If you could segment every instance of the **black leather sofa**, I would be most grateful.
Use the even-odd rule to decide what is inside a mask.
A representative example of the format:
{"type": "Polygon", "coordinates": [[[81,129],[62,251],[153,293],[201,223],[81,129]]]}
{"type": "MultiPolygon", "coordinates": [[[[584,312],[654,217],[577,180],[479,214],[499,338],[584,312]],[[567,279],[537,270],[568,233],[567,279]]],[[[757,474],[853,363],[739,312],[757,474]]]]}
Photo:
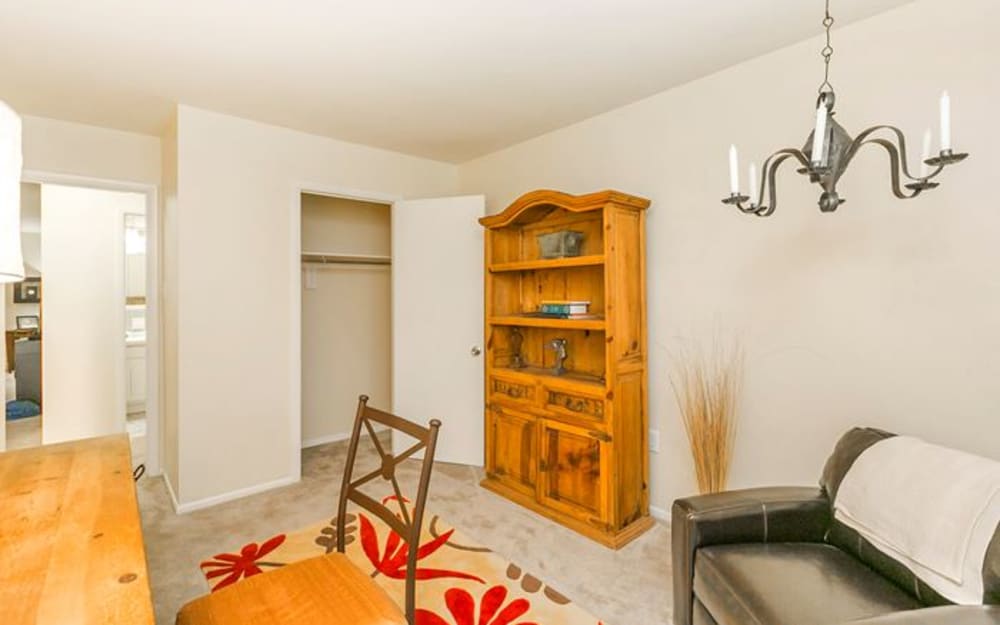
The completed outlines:
{"type": "Polygon", "coordinates": [[[983,570],[984,606],[957,606],[951,604],[895,560],[887,556],[853,530],[833,518],[831,503],[848,469],[862,451],[891,434],[874,429],[856,428],[843,436],[825,466],[819,488],[789,487],[761,488],[679,499],[672,508],[674,599],[674,625],[831,625],[849,623],[856,625],[1000,625],[1000,530],[994,535],[987,551],[983,570]]]}

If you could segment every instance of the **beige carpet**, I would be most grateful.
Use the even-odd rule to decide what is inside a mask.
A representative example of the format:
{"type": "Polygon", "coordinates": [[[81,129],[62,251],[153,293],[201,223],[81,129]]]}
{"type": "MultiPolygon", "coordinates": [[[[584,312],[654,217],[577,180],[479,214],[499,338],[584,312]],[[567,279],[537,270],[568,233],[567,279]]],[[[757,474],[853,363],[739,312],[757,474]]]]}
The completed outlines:
{"type": "MultiPolygon", "coordinates": [[[[669,528],[659,524],[625,548],[614,552],[478,487],[481,469],[438,463],[431,483],[428,509],[440,515],[471,541],[488,546],[502,558],[533,574],[529,584],[542,579],[582,609],[615,625],[666,625],[671,622],[669,528]]],[[[346,451],[346,445],[339,443],[304,450],[302,482],[294,485],[180,516],[173,514],[162,478],[143,478],[139,483],[139,498],[158,625],[173,625],[177,610],[188,600],[206,593],[207,587],[198,565],[209,555],[270,537],[277,530],[311,526],[318,519],[334,517],[346,451]]],[[[410,461],[399,468],[404,492],[413,492],[418,465],[410,461]]],[[[359,470],[374,469],[377,458],[372,454],[359,459],[359,470]]]]}
{"type": "MultiPolygon", "coordinates": [[[[416,625],[487,622],[493,625],[534,624],[591,625],[608,623],[584,611],[555,589],[543,583],[539,578],[458,532],[439,516],[428,513],[418,552],[416,595],[416,625]]],[[[261,575],[298,561],[335,552],[338,518],[318,522],[310,527],[288,533],[279,533],[245,545],[231,545],[229,549],[206,558],[200,565],[212,592],[225,588],[247,577],[261,575]]],[[[354,565],[372,577],[399,606],[404,605],[407,546],[400,536],[377,516],[351,506],[345,518],[345,553],[354,565]]],[[[399,513],[395,497],[381,493],[384,503],[399,513]]]]}

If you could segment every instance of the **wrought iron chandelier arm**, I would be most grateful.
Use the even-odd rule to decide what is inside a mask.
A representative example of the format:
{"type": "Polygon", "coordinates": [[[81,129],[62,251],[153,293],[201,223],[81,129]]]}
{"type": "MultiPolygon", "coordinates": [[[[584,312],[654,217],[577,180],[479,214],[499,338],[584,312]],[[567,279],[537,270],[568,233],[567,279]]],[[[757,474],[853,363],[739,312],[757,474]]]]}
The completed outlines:
{"type": "Polygon", "coordinates": [[[901,171],[906,178],[912,181],[930,180],[940,174],[945,165],[940,163],[926,176],[915,177],[910,171],[908,165],[905,136],[901,130],[891,125],[878,125],[867,129],[859,134],[853,141],[845,159],[845,163],[850,161],[863,145],[873,143],[881,145],[887,149],[893,162],[893,169],[894,185],[898,186],[899,176],[897,172],[901,171]],[[895,136],[898,142],[898,148],[888,140],[880,138],[871,138],[875,133],[886,129],[895,136]]]}
{"type": "Polygon", "coordinates": [[[795,158],[804,166],[809,166],[809,160],[801,150],[792,148],[787,148],[778,151],[773,154],[765,161],[762,173],[761,195],[759,205],[755,211],[756,215],[763,217],[769,216],[776,210],[777,200],[776,174],[782,163],[791,158],[795,158]],[[766,189],[769,201],[767,205],[763,205],[763,197],[766,189]]]}
{"type": "Polygon", "coordinates": [[[936,183],[932,183],[918,180],[914,184],[907,186],[912,192],[908,194],[900,187],[900,170],[909,177],[913,179],[906,171],[905,161],[901,159],[900,154],[896,147],[891,141],[881,138],[874,138],[861,143],[861,145],[866,143],[880,145],[888,152],[890,159],[891,185],[893,194],[900,199],[912,199],[918,195],[927,188],[931,188],[930,185],[937,186],[936,183]]]}
{"type": "Polygon", "coordinates": [[[804,166],[808,166],[810,162],[802,150],[791,148],[785,148],[774,153],[765,160],[761,173],[758,196],[754,198],[739,194],[734,194],[723,200],[724,203],[734,205],[742,212],[746,214],[755,214],[762,217],[771,215],[775,210],[777,203],[776,180],[776,173],[781,164],[790,158],[795,158],[804,166]],[[764,201],[765,194],[769,199],[769,203],[765,206],[764,201]]]}

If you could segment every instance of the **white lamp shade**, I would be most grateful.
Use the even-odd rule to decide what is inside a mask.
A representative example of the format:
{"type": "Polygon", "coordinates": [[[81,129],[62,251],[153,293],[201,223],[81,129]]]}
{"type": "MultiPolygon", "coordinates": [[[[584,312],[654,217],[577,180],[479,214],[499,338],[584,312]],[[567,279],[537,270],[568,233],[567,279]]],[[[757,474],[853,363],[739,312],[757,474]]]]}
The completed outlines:
{"type": "Polygon", "coordinates": [[[22,171],[22,130],[20,117],[4,102],[0,101],[0,282],[17,282],[25,279],[21,245],[20,208],[20,186],[22,171]]]}

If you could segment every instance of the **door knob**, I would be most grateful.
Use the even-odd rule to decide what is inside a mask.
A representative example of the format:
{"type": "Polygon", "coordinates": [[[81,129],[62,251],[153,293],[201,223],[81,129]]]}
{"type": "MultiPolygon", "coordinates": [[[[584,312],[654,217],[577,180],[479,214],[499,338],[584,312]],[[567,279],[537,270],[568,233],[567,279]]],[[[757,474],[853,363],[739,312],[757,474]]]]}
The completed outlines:
{"type": "Polygon", "coordinates": [[[471,355],[474,357],[479,356],[481,353],[481,349],[478,345],[474,345],[470,350],[471,355]]]}

